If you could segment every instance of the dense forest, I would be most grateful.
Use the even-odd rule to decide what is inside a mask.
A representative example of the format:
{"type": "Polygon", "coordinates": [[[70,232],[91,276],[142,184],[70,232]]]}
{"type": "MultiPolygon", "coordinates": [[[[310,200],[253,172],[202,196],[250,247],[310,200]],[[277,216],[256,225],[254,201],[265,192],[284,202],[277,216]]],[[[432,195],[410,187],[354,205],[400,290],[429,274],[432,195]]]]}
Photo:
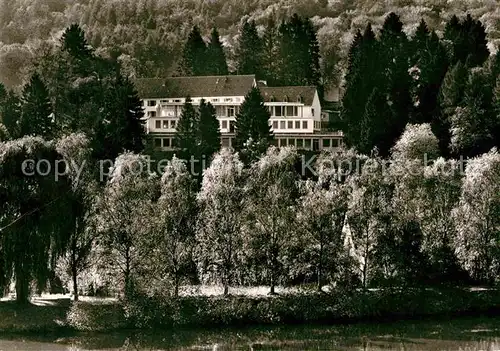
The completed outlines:
{"type": "Polygon", "coordinates": [[[500,38],[500,12],[496,0],[456,1],[387,0],[383,1],[333,1],[321,0],[279,1],[263,0],[241,1],[199,0],[177,1],[145,0],[141,1],[121,0],[112,1],[98,0],[56,0],[44,1],[0,0],[0,31],[0,81],[9,88],[28,81],[30,66],[47,47],[55,46],[64,29],[72,23],[79,23],[87,34],[87,38],[98,53],[105,55],[117,55],[128,73],[140,76],[153,76],[168,75],[176,71],[183,45],[194,25],[198,26],[204,38],[209,39],[212,27],[218,27],[231,70],[237,69],[234,57],[241,25],[248,20],[255,20],[261,33],[271,18],[277,23],[297,12],[301,17],[309,17],[317,30],[320,50],[322,58],[321,67],[325,85],[336,84],[341,80],[347,66],[345,58],[356,31],[365,27],[368,22],[372,23],[375,31],[381,26],[387,14],[393,10],[400,15],[406,34],[414,34],[421,18],[441,36],[445,24],[453,14],[463,18],[467,12],[483,23],[487,31],[490,51],[494,52],[500,38]]]}

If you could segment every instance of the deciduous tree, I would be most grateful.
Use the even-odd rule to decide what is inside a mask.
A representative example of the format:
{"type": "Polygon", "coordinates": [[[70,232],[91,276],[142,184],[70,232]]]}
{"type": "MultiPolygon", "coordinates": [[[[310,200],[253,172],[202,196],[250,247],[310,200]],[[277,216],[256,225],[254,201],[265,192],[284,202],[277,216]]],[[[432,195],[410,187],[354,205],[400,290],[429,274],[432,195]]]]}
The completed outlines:
{"type": "Polygon", "coordinates": [[[244,185],[243,164],[240,160],[238,154],[224,148],[222,151],[216,154],[210,166],[204,173],[202,185],[198,198],[201,208],[198,224],[197,240],[198,244],[197,255],[199,263],[202,264],[202,273],[210,272],[224,285],[224,295],[228,294],[230,285],[234,282],[235,272],[243,260],[243,241],[242,228],[243,218],[242,214],[244,199],[244,185]]]}
{"type": "Polygon", "coordinates": [[[455,244],[455,251],[462,266],[477,280],[485,283],[492,284],[498,280],[500,265],[499,259],[500,253],[499,221],[500,217],[500,154],[494,149],[489,152],[473,159],[469,160],[466,171],[459,203],[454,211],[454,217],[457,233],[455,244]]]}

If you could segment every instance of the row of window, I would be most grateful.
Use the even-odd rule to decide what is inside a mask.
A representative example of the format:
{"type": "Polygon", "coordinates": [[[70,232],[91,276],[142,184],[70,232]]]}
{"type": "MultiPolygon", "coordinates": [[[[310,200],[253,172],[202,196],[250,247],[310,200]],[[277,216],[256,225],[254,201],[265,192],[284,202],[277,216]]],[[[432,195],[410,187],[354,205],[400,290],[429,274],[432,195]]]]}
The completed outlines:
{"type": "Polygon", "coordinates": [[[155,123],[155,128],[158,129],[175,129],[176,125],[176,120],[156,120],[155,123]]]}
{"type": "MultiPolygon", "coordinates": [[[[274,130],[299,129],[308,129],[308,121],[272,121],[272,127],[274,130]]],[[[176,129],[176,120],[155,120],[155,129],[176,129]]],[[[224,121],[220,121],[220,129],[227,129],[229,124],[227,120],[222,120],[224,121]]]]}
{"type": "Polygon", "coordinates": [[[308,129],[308,121],[278,121],[272,121],[272,126],[274,130],[284,129],[308,129]],[[302,128],[301,127],[302,124],[302,128]]]}
{"type": "Polygon", "coordinates": [[[280,147],[291,146],[295,146],[296,148],[313,149],[315,150],[319,148],[320,144],[322,148],[339,147],[341,143],[340,139],[334,138],[330,139],[330,138],[317,139],[297,138],[278,138],[274,140],[274,145],[280,147]]]}
{"type": "Polygon", "coordinates": [[[295,117],[299,116],[298,110],[298,106],[268,106],[269,111],[271,115],[271,116],[282,117],[295,117]]]}
{"type": "MultiPolygon", "coordinates": [[[[336,138],[324,138],[320,139],[316,138],[312,139],[308,138],[277,138],[273,140],[273,145],[281,147],[290,146],[294,146],[300,149],[310,149],[317,150],[321,147],[322,148],[333,148],[341,146],[341,140],[336,138]]],[[[154,138],[154,146],[157,148],[176,148],[176,142],[175,138],[163,137],[165,138],[154,138]]],[[[221,140],[222,147],[228,147],[232,146],[233,138],[223,137],[221,140]]]]}
{"type": "MultiPolygon", "coordinates": [[[[239,106],[217,106],[216,111],[216,116],[229,117],[235,117],[239,112],[239,106]]],[[[176,106],[169,106],[164,109],[164,114],[169,117],[177,117],[178,114],[180,114],[181,108],[176,106]]],[[[147,111],[147,118],[153,118],[157,117],[157,111],[147,111]]]]}
{"type": "MultiPolygon", "coordinates": [[[[173,103],[180,103],[183,101],[180,99],[161,99],[163,100],[144,100],[144,106],[153,107],[157,105],[159,101],[160,104],[173,103]]],[[[231,102],[236,101],[234,102],[239,102],[242,100],[239,98],[225,98],[224,97],[223,102],[231,102]]],[[[210,99],[205,99],[206,102],[210,101],[211,102],[219,102],[220,98],[212,98],[210,99]]],[[[200,102],[202,98],[197,98],[192,100],[192,102],[200,102]]]]}
{"type": "Polygon", "coordinates": [[[176,142],[175,138],[154,138],[154,146],[157,148],[172,148],[176,147],[176,142]]]}

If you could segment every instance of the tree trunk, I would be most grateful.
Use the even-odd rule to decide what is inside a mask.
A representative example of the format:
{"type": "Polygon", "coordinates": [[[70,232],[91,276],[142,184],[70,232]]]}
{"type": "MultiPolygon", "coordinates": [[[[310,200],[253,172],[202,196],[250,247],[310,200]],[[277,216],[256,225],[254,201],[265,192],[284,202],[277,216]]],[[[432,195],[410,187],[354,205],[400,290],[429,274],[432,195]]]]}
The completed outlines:
{"type": "Polygon", "coordinates": [[[29,275],[24,266],[24,262],[18,262],[16,269],[16,302],[19,304],[29,304],[30,290],[29,286],[30,282],[29,275]]]}
{"type": "Polygon", "coordinates": [[[271,272],[270,293],[268,294],[273,295],[277,294],[276,293],[275,290],[276,278],[275,273],[276,275],[276,270],[277,266],[275,257],[273,255],[271,267],[271,272]]]}
{"type": "Polygon", "coordinates": [[[72,272],[73,288],[73,292],[74,298],[73,296],[74,301],[78,301],[79,299],[78,287],[77,278],[77,272],[76,265],[73,264],[72,267],[72,272]]]}
{"type": "Polygon", "coordinates": [[[174,278],[174,296],[177,297],[179,296],[179,284],[180,286],[179,279],[179,275],[176,271],[175,273],[174,278]]]}
{"type": "Polygon", "coordinates": [[[131,293],[131,289],[130,272],[131,268],[130,267],[130,249],[128,246],[126,249],[125,255],[126,265],[124,275],[125,292],[125,296],[126,298],[130,297],[131,293]]]}
{"type": "Polygon", "coordinates": [[[319,257],[317,277],[317,288],[318,292],[321,292],[322,290],[322,268],[323,250],[323,242],[321,242],[320,245],[319,257]]]}
{"type": "Polygon", "coordinates": [[[72,241],[71,254],[71,270],[72,276],[74,301],[78,301],[79,299],[78,284],[77,279],[78,271],[76,255],[77,247],[76,241],[76,237],[78,230],[78,222],[77,220],[74,234],[75,236],[72,241]]]}

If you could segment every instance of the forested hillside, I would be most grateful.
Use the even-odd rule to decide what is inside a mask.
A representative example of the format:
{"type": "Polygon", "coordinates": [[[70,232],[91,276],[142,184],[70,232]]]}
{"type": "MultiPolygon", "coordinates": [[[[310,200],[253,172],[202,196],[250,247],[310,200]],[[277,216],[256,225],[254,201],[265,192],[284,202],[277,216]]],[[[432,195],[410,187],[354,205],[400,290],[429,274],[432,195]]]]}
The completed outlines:
{"type": "Polygon", "coordinates": [[[182,46],[193,26],[198,24],[204,37],[209,38],[212,26],[218,27],[229,61],[229,69],[234,69],[233,55],[238,36],[239,28],[246,19],[254,19],[261,31],[272,16],[278,22],[296,13],[304,17],[310,17],[317,28],[322,60],[322,74],[327,83],[337,84],[345,70],[345,57],[357,29],[363,29],[367,22],[372,22],[376,31],[381,25],[386,15],[392,10],[399,14],[407,33],[414,33],[421,18],[440,35],[446,21],[454,14],[463,17],[467,12],[484,24],[487,30],[490,50],[494,51],[500,40],[500,11],[496,0],[405,0],[388,0],[384,1],[366,0],[250,0],[246,1],[236,0],[73,0],[0,0],[0,81],[8,87],[20,85],[27,78],[30,65],[43,50],[56,44],[63,30],[71,23],[79,23],[87,34],[89,41],[100,54],[118,55],[128,73],[140,76],[156,76],[170,74],[175,70],[182,46]]]}

